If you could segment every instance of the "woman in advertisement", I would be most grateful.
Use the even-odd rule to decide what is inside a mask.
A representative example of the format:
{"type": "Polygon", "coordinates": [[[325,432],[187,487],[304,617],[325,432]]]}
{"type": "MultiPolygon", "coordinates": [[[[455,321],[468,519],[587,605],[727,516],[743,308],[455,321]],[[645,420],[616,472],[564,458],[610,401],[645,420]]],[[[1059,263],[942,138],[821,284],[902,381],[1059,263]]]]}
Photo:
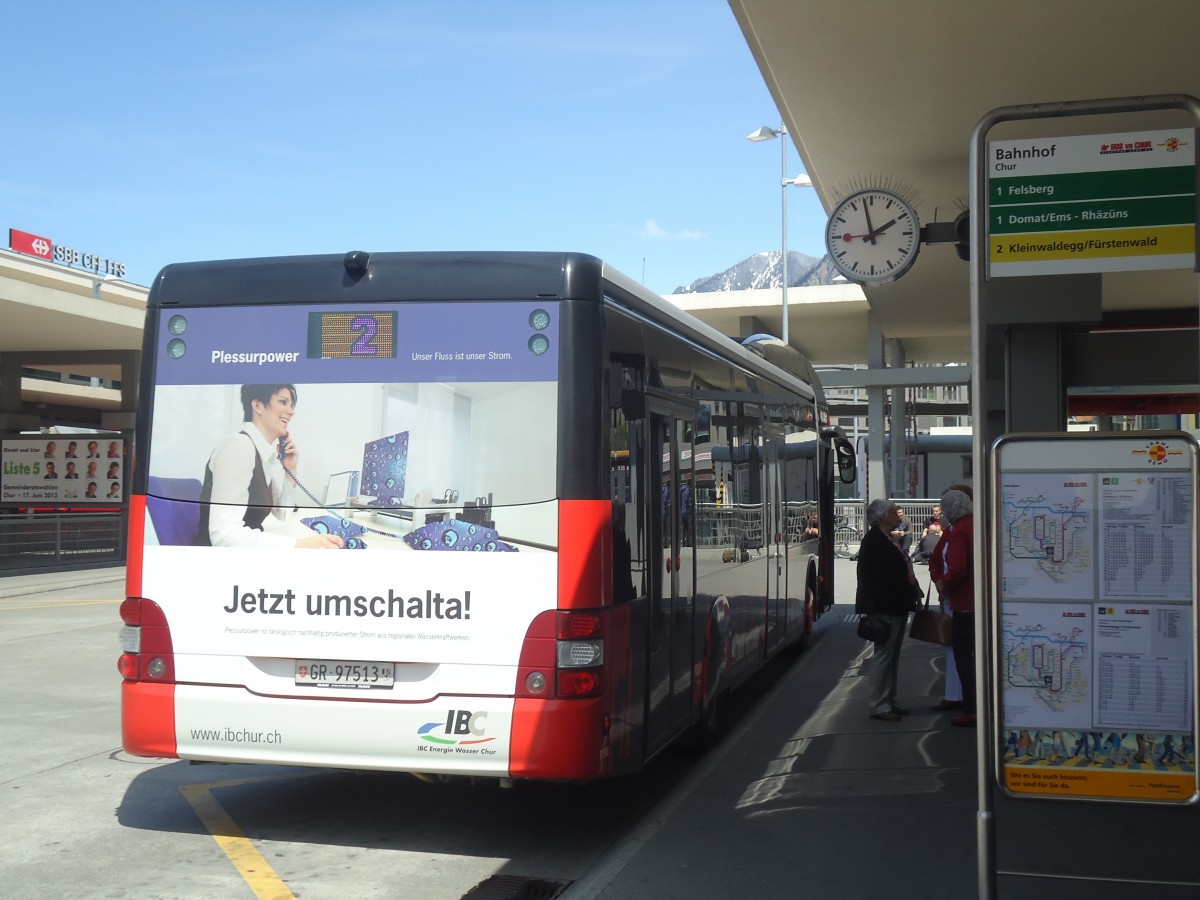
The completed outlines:
{"type": "Polygon", "coordinates": [[[243,384],[240,393],[244,416],[243,428],[222,441],[211,454],[206,469],[201,495],[201,515],[196,541],[197,545],[259,547],[278,546],[324,549],[339,549],[344,542],[337,535],[316,533],[298,539],[265,531],[262,526],[268,515],[284,520],[290,507],[290,490],[295,481],[299,458],[298,448],[287,430],[295,410],[297,394],[293,384],[243,384]]]}

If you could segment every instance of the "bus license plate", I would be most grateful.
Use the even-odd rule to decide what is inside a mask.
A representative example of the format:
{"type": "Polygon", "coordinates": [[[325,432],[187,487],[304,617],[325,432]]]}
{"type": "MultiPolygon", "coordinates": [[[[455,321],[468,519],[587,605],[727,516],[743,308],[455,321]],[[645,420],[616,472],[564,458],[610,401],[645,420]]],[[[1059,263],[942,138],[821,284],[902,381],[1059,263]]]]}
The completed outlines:
{"type": "Polygon", "coordinates": [[[395,664],[390,662],[348,661],[313,659],[296,660],[295,683],[302,686],[365,689],[391,689],[394,684],[395,664]]]}

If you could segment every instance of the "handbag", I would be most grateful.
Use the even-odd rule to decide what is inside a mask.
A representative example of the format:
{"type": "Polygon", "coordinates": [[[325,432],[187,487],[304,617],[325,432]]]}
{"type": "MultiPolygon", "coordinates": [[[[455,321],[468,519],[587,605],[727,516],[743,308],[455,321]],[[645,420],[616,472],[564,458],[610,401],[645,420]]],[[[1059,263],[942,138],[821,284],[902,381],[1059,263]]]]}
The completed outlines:
{"type": "Polygon", "coordinates": [[[877,644],[886,641],[890,634],[892,625],[890,616],[879,613],[871,613],[863,615],[859,620],[856,631],[859,637],[877,644]]]}
{"type": "Polygon", "coordinates": [[[945,646],[950,645],[952,638],[952,618],[936,607],[931,609],[929,605],[932,582],[926,592],[923,606],[918,607],[914,614],[908,637],[918,640],[945,646]]]}

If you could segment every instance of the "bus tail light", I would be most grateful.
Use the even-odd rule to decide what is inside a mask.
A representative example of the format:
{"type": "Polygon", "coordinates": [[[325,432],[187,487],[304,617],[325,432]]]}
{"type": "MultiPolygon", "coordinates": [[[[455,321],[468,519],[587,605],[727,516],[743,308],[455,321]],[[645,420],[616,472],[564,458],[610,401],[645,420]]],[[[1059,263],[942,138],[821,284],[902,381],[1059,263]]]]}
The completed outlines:
{"type": "Polygon", "coordinates": [[[557,667],[562,668],[575,668],[592,667],[602,665],[604,647],[602,641],[594,640],[559,640],[557,644],[557,667]]]}
{"type": "Polygon", "coordinates": [[[130,597],[121,604],[120,613],[124,625],[119,633],[123,652],[118,660],[117,669],[126,681],[142,681],[166,684],[174,683],[173,647],[169,627],[162,609],[154,601],[130,597]]]}
{"type": "Polygon", "coordinates": [[[602,693],[604,685],[603,675],[604,649],[603,618],[595,612],[564,610],[558,612],[557,623],[556,658],[557,676],[556,692],[559,697],[590,697],[602,693]]]}
{"type": "Polygon", "coordinates": [[[599,670],[582,669],[584,670],[563,670],[558,673],[558,683],[557,690],[559,697],[565,698],[594,696],[600,694],[603,688],[603,680],[599,670]]]}
{"type": "Polygon", "coordinates": [[[605,685],[604,672],[606,661],[603,611],[550,610],[541,614],[530,624],[523,644],[516,687],[517,697],[548,699],[594,697],[603,693],[605,685]]]}
{"type": "Polygon", "coordinates": [[[560,611],[558,617],[558,637],[563,638],[584,638],[602,635],[602,619],[598,614],[572,611],[560,611]]]}

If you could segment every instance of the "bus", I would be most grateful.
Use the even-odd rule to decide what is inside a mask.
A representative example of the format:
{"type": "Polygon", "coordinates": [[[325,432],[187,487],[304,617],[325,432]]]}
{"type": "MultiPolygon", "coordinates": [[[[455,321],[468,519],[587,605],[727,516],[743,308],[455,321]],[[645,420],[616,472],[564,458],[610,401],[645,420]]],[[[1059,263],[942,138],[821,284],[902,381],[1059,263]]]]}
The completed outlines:
{"type": "Polygon", "coordinates": [[[802,644],[833,599],[833,489],[835,475],[854,481],[854,448],[830,422],[818,378],[799,353],[762,334],[739,344],[676,308],[593,256],[574,253],[353,253],[174,264],[159,272],[148,298],[135,451],[121,653],[123,747],[136,756],[402,771],[424,776],[587,781],[635,772],[681,736],[705,743],[719,731],[724,697],[786,648],[802,644]]]}

